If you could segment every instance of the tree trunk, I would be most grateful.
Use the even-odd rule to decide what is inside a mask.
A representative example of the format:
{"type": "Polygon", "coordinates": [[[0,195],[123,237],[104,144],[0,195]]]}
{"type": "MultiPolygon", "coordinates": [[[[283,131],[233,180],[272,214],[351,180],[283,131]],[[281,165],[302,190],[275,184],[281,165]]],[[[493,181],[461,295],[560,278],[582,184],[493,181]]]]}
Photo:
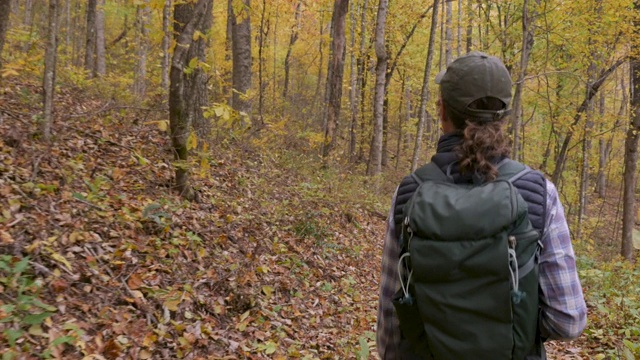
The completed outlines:
{"type": "Polygon", "coordinates": [[[327,108],[327,120],[324,132],[324,138],[322,156],[326,164],[331,151],[336,142],[336,132],[339,122],[341,104],[342,88],[346,42],[345,34],[346,24],[346,17],[349,5],[349,0],[335,0],[332,21],[332,35],[330,67],[331,70],[327,78],[328,99],[327,108]]]}
{"type": "Polygon", "coordinates": [[[292,26],[289,44],[286,56],[285,55],[284,67],[285,75],[284,80],[283,99],[286,100],[288,94],[289,84],[289,77],[291,62],[291,55],[293,47],[298,39],[298,33],[300,26],[300,22],[302,5],[302,1],[300,0],[297,3],[295,13],[295,24],[292,26]]]}
{"type": "Polygon", "coordinates": [[[625,61],[621,59],[614,63],[611,67],[602,71],[598,74],[597,81],[595,81],[591,87],[591,91],[587,95],[577,110],[572,123],[568,130],[563,142],[557,158],[552,180],[552,183],[559,184],[566,160],[569,145],[573,135],[573,130],[577,125],[581,119],[583,114],[587,108],[590,101],[597,93],[599,89],[610,74],[625,61]]]}
{"type": "Polygon", "coordinates": [[[49,141],[51,136],[51,127],[53,120],[53,105],[55,85],[57,54],[57,41],[58,19],[58,0],[50,0],[48,14],[48,26],[47,43],[45,51],[45,65],[43,81],[43,108],[44,116],[41,127],[42,135],[45,141],[49,141]]]}
{"type": "Polygon", "coordinates": [[[140,99],[144,98],[146,91],[146,78],[147,56],[148,39],[149,33],[147,28],[148,16],[148,9],[146,4],[144,5],[138,5],[136,12],[137,57],[137,63],[134,74],[134,94],[140,99]]]}
{"type": "Polygon", "coordinates": [[[169,73],[170,53],[171,33],[170,29],[171,17],[171,12],[172,0],[165,0],[164,7],[163,5],[162,22],[163,35],[162,42],[162,71],[161,86],[164,90],[168,90],[169,84],[169,73]]]}
{"type": "Polygon", "coordinates": [[[2,51],[4,46],[6,35],[9,25],[9,16],[11,12],[11,0],[0,0],[0,69],[2,66],[2,51]]]}
{"type": "Polygon", "coordinates": [[[453,47],[453,40],[452,17],[452,1],[446,1],[446,14],[445,37],[445,42],[446,40],[445,49],[445,54],[446,52],[445,60],[447,67],[451,63],[453,55],[452,49],[453,47]]]}
{"type": "MultiPolygon", "coordinates": [[[[631,85],[632,89],[631,102],[630,121],[625,142],[624,165],[624,184],[623,207],[623,225],[621,251],[621,255],[627,260],[633,262],[633,235],[635,220],[637,214],[635,210],[635,192],[637,179],[636,175],[638,155],[638,142],[640,134],[640,59],[635,53],[638,47],[635,43],[632,46],[631,75],[631,85]]],[[[634,7],[636,11],[640,11],[640,2],[636,2],[634,7]]],[[[637,30],[640,26],[637,21],[634,21],[634,26],[637,30]]]]}
{"type": "MultiPolygon", "coordinates": [[[[529,59],[534,43],[534,21],[537,15],[536,10],[529,12],[528,0],[524,0],[523,7],[522,21],[523,37],[521,55],[520,68],[512,102],[513,114],[513,124],[512,128],[513,144],[512,158],[515,160],[521,160],[520,147],[520,131],[522,120],[522,94],[524,86],[524,80],[526,76],[529,59]]],[[[535,0],[538,6],[540,0],[535,0]]]]}
{"type": "Polygon", "coordinates": [[[403,74],[401,82],[401,86],[400,99],[398,109],[398,130],[395,157],[396,155],[395,170],[398,170],[399,165],[399,161],[401,154],[401,147],[403,135],[404,104],[405,98],[406,78],[406,74],[403,74]]]}
{"type": "MultiPolygon", "coordinates": [[[[324,51],[323,52],[324,44],[324,13],[321,11],[319,25],[320,23],[319,39],[320,37],[318,50],[319,54],[319,59],[318,72],[316,84],[316,88],[314,94],[314,103],[315,111],[316,115],[321,113],[323,108],[324,108],[321,104],[320,97],[320,93],[323,75],[323,71],[324,51]]],[[[321,119],[324,119],[324,116],[321,116],[321,119]]]]}
{"type": "Polygon", "coordinates": [[[71,34],[74,29],[72,28],[71,15],[71,0],[66,0],[65,3],[65,9],[64,7],[65,15],[65,53],[66,55],[69,51],[70,46],[71,48],[71,34]]]}
{"type": "MultiPolygon", "coordinates": [[[[213,20],[212,6],[213,8],[213,0],[208,0],[212,3],[206,10],[194,31],[194,38],[187,55],[188,62],[195,62],[195,66],[189,74],[185,77],[186,93],[190,102],[189,115],[198,139],[198,149],[202,151],[204,144],[209,142],[211,131],[211,123],[204,115],[203,108],[209,106],[208,91],[207,86],[208,76],[202,64],[207,64],[207,56],[208,40],[207,35],[210,31],[213,20]]],[[[183,23],[186,23],[189,19],[185,17],[183,23]]]]}
{"type": "Polygon", "coordinates": [[[187,141],[190,136],[192,107],[195,105],[190,97],[189,83],[185,69],[190,61],[189,54],[192,50],[195,30],[203,25],[207,13],[211,14],[212,0],[199,0],[196,4],[189,3],[175,4],[174,9],[174,33],[176,37],[176,44],[171,64],[170,77],[169,103],[171,139],[176,161],[176,180],[175,188],[179,194],[189,200],[195,199],[195,193],[189,184],[188,147],[187,141]]]}
{"type": "MultiPolygon", "coordinates": [[[[594,99],[592,98],[587,107],[585,125],[583,133],[582,150],[582,162],[580,180],[579,205],[577,233],[577,238],[580,239],[582,234],[582,226],[584,218],[587,212],[586,208],[588,204],[587,197],[587,190],[589,186],[589,155],[591,148],[591,136],[593,125],[594,99]]],[[[587,71],[588,72],[587,95],[591,90],[591,85],[596,80],[594,76],[597,76],[597,66],[595,57],[597,54],[592,53],[592,59],[587,71]]]]}
{"type": "MultiPolygon", "coordinates": [[[[620,87],[622,90],[622,99],[615,123],[611,134],[605,142],[604,134],[600,139],[600,149],[599,166],[596,184],[596,191],[600,198],[604,198],[606,194],[606,189],[607,179],[606,170],[608,159],[613,147],[613,140],[615,136],[615,130],[621,126],[625,115],[628,101],[627,91],[625,87],[625,77],[623,76],[620,83],[620,87]]],[[[604,116],[604,94],[601,94],[601,115],[604,116]]]]}
{"type": "Polygon", "coordinates": [[[106,75],[106,54],[105,31],[105,17],[104,12],[105,0],[97,0],[96,13],[95,17],[96,37],[96,53],[95,51],[96,59],[95,74],[93,75],[100,77],[106,75]]]}
{"type": "MultiPolygon", "coordinates": [[[[366,86],[365,70],[365,65],[368,58],[367,54],[365,54],[366,42],[366,32],[367,18],[366,16],[368,8],[368,0],[364,0],[360,21],[360,44],[357,62],[357,83],[356,85],[359,93],[356,100],[358,103],[355,108],[355,110],[352,114],[352,123],[357,122],[358,114],[358,104],[361,110],[360,114],[362,118],[361,122],[359,155],[355,154],[355,146],[354,149],[354,156],[351,161],[355,162],[359,158],[364,158],[364,142],[365,138],[364,133],[364,114],[366,86]]],[[[351,141],[358,142],[355,138],[351,141]]],[[[355,124],[351,126],[356,126],[355,124]]]]}
{"type": "Polygon", "coordinates": [[[357,58],[356,53],[356,45],[355,41],[356,37],[356,7],[355,2],[352,2],[351,17],[351,36],[350,40],[351,44],[350,69],[350,89],[349,98],[351,117],[349,135],[349,148],[348,152],[349,156],[349,163],[354,160],[356,153],[357,140],[356,136],[357,120],[357,112],[358,106],[357,102],[358,90],[357,86],[358,82],[356,67],[357,58]]]}
{"type": "Polygon", "coordinates": [[[250,9],[250,0],[236,0],[243,5],[233,7],[234,0],[229,0],[229,4],[231,8],[232,44],[233,72],[232,80],[233,94],[232,104],[234,109],[239,112],[241,125],[244,127],[251,119],[252,104],[248,92],[251,87],[252,71],[251,40],[250,9]]]}
{"type": "Polygon", "coordinates": [[[466,53],[471,52],[472,48],[473,25],[473,0],[468,0],[467,3],[467,12],[468,20],[467,18],[466,37],[466,53]]]}
{"type": "Polygon", "coordinates": [[[95,56],[96,48],[96,10],[97,0],[88,0],[86,10],[86,37],[85,58],[84,65],[90,77],[93,77],[95,72],[96,66],[95,56]]]}
{"type": "Polygon", "coordinates": [[[418,112],[419,119],[411,168],[412,172],[416,170],[417,168],[420,155],[426,115],[426,107],[430,99],[429,81],[431,80],[431,70],[433,58],[434,47],[438,18],[439,0],[434,0],[432,19],[425,69],[421,94],[420,106],[418,112]]]}
{"type": "Polygon", "coordinates": [[[258,76],[259,97],[258,106],[258,121],[261,125],[263,122],[264,92],[265,91],[264,86],[263,74],[264,72],[264,63],[265,61],[263,53],[264,47],[264,41],[268,34],[268,24],[265,31],[265,19],[267,2],[264,0],[262,2],[262,9],[261,13],[259,33],[258,38],[258,59],[259,63],[258,76]]]}

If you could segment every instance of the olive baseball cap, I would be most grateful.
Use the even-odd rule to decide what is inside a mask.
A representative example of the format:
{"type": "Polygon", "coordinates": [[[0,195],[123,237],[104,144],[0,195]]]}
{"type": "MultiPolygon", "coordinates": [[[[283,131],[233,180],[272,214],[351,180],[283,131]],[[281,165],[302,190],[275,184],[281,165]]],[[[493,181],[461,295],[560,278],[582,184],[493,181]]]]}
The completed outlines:
{"type": "Polygon", "coordinates": [[[436,76],[435,82],[440,85],[442,100],[447,107],[462,115],[486,121],[498,120],[512,112],[509,108],[512,96],[511,92],[512,84],[511,76],[502,61],[496,57],[477,51],[473,51],[456,59],[444,70],[436,76]],[[470,108],[469,104],[484,97],[491,97],[499,99],[505,106],[500,110],[486,110],[470,108]]]}

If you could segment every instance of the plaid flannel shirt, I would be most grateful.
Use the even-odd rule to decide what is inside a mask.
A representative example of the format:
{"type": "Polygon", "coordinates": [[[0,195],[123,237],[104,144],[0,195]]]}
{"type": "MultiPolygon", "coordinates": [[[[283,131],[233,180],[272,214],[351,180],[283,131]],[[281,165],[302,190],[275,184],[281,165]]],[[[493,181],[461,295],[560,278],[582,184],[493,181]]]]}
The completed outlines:
{"type": "MultiPolygon", "coordinates": [[[[539,272],[541,319],[541,332],[543,337],[551,339],[571,339],[579,337],[586,325],[586,316],[587,310],[577,272],[574,253],[563,207],[559,200],[557,189],[550,181],[546,181],[547,187],[545,230],[541,240],[543,247],[540,255],[539,272]]],[[[400,289],[400,284],[397,267],[400,250],[395,232],[395,225],[393,219],[393,212],[395,201],[394,195],[388,221],[384,244],[377,325],[377,349],[381,359],[386,360],[397,359],[400,340],[399,323],[391,300],[396,291],[400,289]]]]}

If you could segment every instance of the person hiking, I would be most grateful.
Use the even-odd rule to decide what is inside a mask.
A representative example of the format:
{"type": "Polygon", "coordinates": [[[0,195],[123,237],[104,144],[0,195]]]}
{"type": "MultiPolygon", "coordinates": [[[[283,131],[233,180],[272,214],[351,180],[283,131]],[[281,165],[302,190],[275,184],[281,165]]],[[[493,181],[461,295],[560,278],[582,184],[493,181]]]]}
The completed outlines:
{"type": "Polygon", "coordinates": [[[376,336],[377,349],[381,359],[546,359],[543,342],[548,339],[567,340],[577,338],[585,328],[587,311],[578,275],[568,227],[556,187],[540,173],[508,158],[510,151],[509,141],[502,128],[510,109],[512,83],[508,70],[498,58],[479,52],[471,52],[456,59],[435,78],[441,92],[437,104],[443,134],[429,163],[402,180],[393,197],[384,242],[376,336]]]}

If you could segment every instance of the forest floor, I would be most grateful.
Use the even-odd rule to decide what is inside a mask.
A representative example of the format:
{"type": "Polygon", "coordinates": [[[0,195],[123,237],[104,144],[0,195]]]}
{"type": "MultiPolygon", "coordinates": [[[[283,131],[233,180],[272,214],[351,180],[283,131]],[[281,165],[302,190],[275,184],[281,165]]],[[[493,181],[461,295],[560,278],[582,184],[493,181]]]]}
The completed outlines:
{"type": "MultiPolygon", "coordinates": [[[[40,84],[24,80],[3,83],[0,90],[0,354],[22,359],[52,358],[69,359],[195,359],[376,358],[374,335],[385,214],[392,187],[376,198],[362,178],[322,169],[306,156],[272,146],[267,149],[233,140],[220,142],[193,175],[192,181],[198,193],[198,202],[184,202],[170,190],[173,175],[168,137],[154,121],[165,113],[119,106],[112,101],[99,100],[78,89],[61,89],[57,97],[53,140],[49,145],[34,137],[39,112],[40,84]]],[[[574,342],[548,344],[551,359],[591,358],[597,346],[585,336],[574,342]]]]}

